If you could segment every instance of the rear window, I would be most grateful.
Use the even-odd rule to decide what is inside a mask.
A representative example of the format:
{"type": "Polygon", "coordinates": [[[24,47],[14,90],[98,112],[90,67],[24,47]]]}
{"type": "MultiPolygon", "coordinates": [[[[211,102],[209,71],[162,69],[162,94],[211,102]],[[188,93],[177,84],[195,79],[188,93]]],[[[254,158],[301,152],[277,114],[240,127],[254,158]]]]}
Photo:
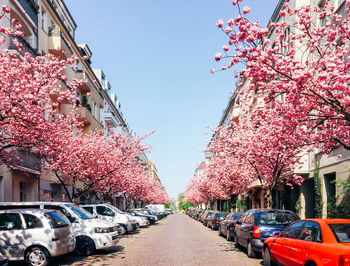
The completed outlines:
{"type": "Polygon", "coordinates": [[[295,214],[291,213],[283,212],[262,212],[264,213],[260,213],[258,223],[262,225],[279,226],[287,226],[297,220],[298,220],[298,218],[295,214]]]}
{"type": "Polygon", "coordinates": [[[350,243],[350,224],[329,224],[329,226],[331,229],[338,242],[345,243],[350,243]]]}
{"type": "Polygon", "coordinates": [[[70,225],[70,221],[63,215],[60,214],[60,213],[53,211],[55,212],[49,212],[45,213],[45,216],[49,219],[51,227],[54,228],[60,228],[65,227],[70,225]]]}
{"type": "Polygon", "coordinates": [[[240,219],[240,218],[242,215],[243,214],[235,213],[233,215],[232,213],[232,218],[233,220],[237,220],[240,219]]]}
{"type": "Polygon", "coordinates": [[[221,213],[217,213],[215,216],[216,219],[220,220],[224,220],[226,216],[226,215],[221,213]]]}

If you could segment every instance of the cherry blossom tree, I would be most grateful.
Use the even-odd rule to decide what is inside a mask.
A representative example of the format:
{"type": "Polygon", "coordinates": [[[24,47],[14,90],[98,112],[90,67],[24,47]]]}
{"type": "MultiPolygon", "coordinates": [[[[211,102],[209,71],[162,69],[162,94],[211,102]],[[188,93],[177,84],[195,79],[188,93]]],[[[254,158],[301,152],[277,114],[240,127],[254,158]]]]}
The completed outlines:
{"type": "MultiPolygon", "coordinates": [[[[142,200],[153,202],[164,202],[169,200],[166,192],[162,190],[158,184],[150,179],[146,170],[142,165],[139,156],[150,149],[140,143],[145,137],[134,137],[127,134],[116,134],[106,138],[99,130],[84,135],[81,129],[80,114],[81,106],[76,105],[77,100],[76,92],[84,81],[74,79],[69,80],[64,73],[69,68],[74,66],[76,57],[61,60],[53,55],[33,56],[24,52],[22,45],[16,38],[23,38],[22,27],[16,20],[12,20],[12,28],[5,28],[0,25],[1,44],[8,40],[14,44],[21,53],[21,55],[9,51],[1,46],[0,61],[0,163],[11,165],[19,163],[21,159],[15,154],[18,149],[37,154],[42,158],[44,168],[54,173],[65,189],[70,200],[74,200],[88,190],[103,193],[112,193],[119,191],[129,194],[142,200]],[[68,185],[80,187],[74,195],[70,195],[67,188],[68,185]]],[[[6,6],[2,6],[2,12],[0,18],[8,19],[6,15],[12,11],[6,6]]]]}
{"type": "Polygon", "coordinates": [[[312,7],[308,5],[299,7],[294,10],[288,7],[288,2],[285,2],[279,15],[281,19],[276,22],[270,22],[267,27],[261,27],[259,22],[248,20],[247,15],[251,10],[247,7],[240,8],[240,1],[233,1],[233,5],[238,6],[239,13],[237,17],[228,20],[227,25],[220,19],[216,25],[223,30],[229,39],[228,44],[223,46],[223,54],[219,52],[215,56],[215,60],[219,61],[224,58],[228,59],[228,64],[221,69],[229,69],[236,64],[242,63],[246,66],[241,73],[243,78],[247,79],[251,82],[247,89],[264,96],[265,102],[271,102],[279,100],[299,107],[295,111],[289,113],[291,120],[297,119],[300,125],[308,128],[313,131],[313,138],[309,138],[311,143],[315,143],[327,153],[338,146],[350,150],[350,109],[349,64],[347,57],[349,50],[349,9],[350,1],[345,1],[345,16],[335,12],[335,8],[328,3],[332,1],[327,0],[322,7],[312,7]]]}

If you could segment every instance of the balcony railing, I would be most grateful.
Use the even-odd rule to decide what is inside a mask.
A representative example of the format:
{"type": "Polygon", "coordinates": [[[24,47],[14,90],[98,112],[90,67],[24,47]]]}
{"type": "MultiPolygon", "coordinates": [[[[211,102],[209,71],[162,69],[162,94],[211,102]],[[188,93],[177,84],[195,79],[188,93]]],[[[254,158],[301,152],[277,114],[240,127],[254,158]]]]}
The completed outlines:
{"type": "Polygon", "coordinates": [[[15,157],[17,157],[19,158],[17,162],[16,160],[16,165],[20,166],[18,167],[23,167],[30,170],[37,172],[41,172],[41,161],[38,155],[26,151],[18,150],[15,153],[15,157]]]}
{"type": "Polygon", "coordinates": [[[32,43],[36,41],[33,39],[28,39],[26,40],[18,36],[14,35],[12,35],[12,38],[17,40],[22,46],[23,51],[12,42],[14,41],[11,41],[9,46],[9,50],[15,50],[22,55],[23,55],[26,53],[28,53],[32,55],[32,56],[36,56],[37,54],[37,52],[35,48],[33,48],[33,46],[35,47],[36,46],[32,43]],[[32,45],[29,43],[30,41],[32,44],[32,45]]]}
{"type": "Polygon", "coordinates": [[[38,25],[38,12],[39,8],[36,2],[37,1],[31,0],[17,0],[22,7],[26,12],[31,19],[35,24],[37,27],[38,25]]]}
{"type": "Polygon", "coordinates": [[[49,35],[48,46],[50,53],[51,53],[59,57],[63,57],[65,58],[69,57],[73,55],[73,52],[68,42],[60,31],[58,27],[56,25],[56,27],[49,35]]]}

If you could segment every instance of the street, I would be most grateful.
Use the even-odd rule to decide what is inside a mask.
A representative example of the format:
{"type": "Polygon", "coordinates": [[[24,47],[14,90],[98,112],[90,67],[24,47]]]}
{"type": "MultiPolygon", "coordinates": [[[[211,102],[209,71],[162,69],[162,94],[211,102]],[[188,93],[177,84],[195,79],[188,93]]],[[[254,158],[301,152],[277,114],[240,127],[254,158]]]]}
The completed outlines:
{"type": "Polygon", "coordinates": [[[86,258],[73,256],[68,256],[57,261],[58,265],[241,265],[261,265],[261,259],[249,259],[243,250],[238,250],[234,248],[234,243],[226,241],[224,237],[219,237],[217,232],[205,227],[200,223],[183,214],[173,214],[162,220],[158,221],[158,224],[145,229],[141,229],[138,233],[122,236],[117,247],[104,251],[99,251],[95,254],[86,258]]]}

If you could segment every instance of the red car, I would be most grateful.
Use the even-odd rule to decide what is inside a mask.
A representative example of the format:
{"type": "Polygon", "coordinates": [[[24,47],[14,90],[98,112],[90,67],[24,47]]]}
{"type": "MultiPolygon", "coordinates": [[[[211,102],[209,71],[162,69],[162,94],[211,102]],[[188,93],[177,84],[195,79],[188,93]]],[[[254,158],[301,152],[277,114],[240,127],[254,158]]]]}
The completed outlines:
{"type": "Polygon", "coordinates": [[[299,220],[287,227],[281,232],[274,232],[272,237],[267,238],[263,245],[263,255],[264,265],[268,266],[276,262],[285,265],[305,265],[309,266],[313,265],[346,266],[350,266],[350,219],[306,219],[299,220]]]}

